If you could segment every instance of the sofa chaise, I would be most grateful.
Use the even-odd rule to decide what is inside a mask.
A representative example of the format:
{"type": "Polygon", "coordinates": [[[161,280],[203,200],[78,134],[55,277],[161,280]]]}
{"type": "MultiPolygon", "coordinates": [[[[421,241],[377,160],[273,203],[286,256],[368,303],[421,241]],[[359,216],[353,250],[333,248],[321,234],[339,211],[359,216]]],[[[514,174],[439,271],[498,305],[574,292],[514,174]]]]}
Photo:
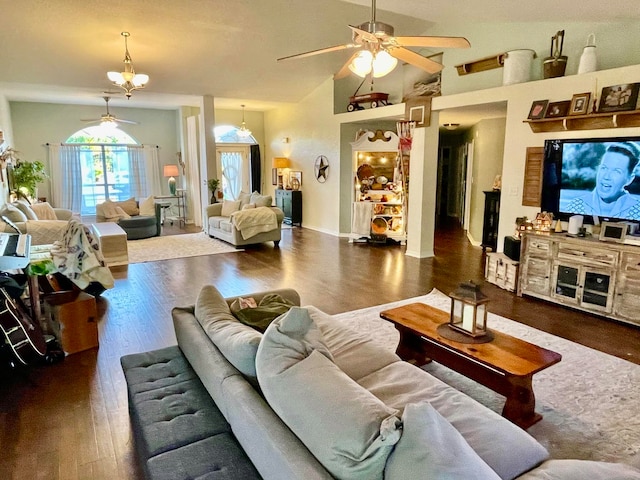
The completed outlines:
{"type": "MultiPolygon", "coordinates": [[[[640,480],[640,471],[622,464],[576,460],[551,460],[546,450],[525,431],[469,397],[375,344],[364,334],[348,328],[314,307],[294,307],[271,322],[264,334],[239,321],[231,312],[239,297],[224,299],[213,286],[204,286],[194,306],[173,309],[172,314],[178,345],[169,352],[137,354],[123,359],[129,391],[131,413],[137,444],[157,446],[160,436],[165,440],[161,449],[143,448],[142,458],[149,478],[255,478],[256,471],[265,480],[307,480],[341,478],[375,480],[457,479],[548,480],[640,480]],[[190,440],[184,442],[186,427],[174,422],[173,415],[188,413],[195,418],[202,409],[215,408],[223,418],[223,438],[214,429],[200,436],[190,433],[190,440]],[[180,384],[180,397],[192,396],[206,407],[189,406],[188,398],[179,410],[175,401],[162,405],[167,393],[152,393],[169,383],[180,384]],[[148,379],[137,383],[130,367],[137,361],[146,365],[148,379]],[[171,368],[166,377],[161,372],[182,361],[189,371],[171,368]],[[184,438],[174,446],[166,439],[173,435],[184,438]],[[197,396],[189,387],[191,380],[197,380],[197,396]],[[142,385],[146,398],[134,398],[142,385]],[[147,361],[150,355],[160,355],[157,363],[147,361]]],[[[289,289],[273,291],[295,305],[301,305],[297,292],[289,289]]],[[[267,292],[249,295],[259,304],[267,292]]]]}
{"type": "Polygon", "coordinates": [[[211,204],[206,207],[207,220],[207,232],[211,237],[219,239],[238,247],[272,241],[277,248],[281,239],[281,230],[284,214],[281,209],[272,206],[272,197],[253,192],[252,194],[241,193],[237,200],[211,204]]]}

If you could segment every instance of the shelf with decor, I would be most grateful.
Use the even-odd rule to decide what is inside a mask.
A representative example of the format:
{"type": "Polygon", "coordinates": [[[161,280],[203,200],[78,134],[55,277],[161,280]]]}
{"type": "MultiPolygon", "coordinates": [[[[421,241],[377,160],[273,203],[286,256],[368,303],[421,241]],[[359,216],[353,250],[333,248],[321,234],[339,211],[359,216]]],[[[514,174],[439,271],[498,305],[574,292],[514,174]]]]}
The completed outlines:
{"type": "Polygon", "coordinates": [[[633,110],[631,111],[625,111],[576,115],[561,117],[537,119],[534,120],[530,119],[524,120],[530,127],[534,133],[538,133],[579,130],[589,130],[615,128],[636,127],[640,127],[640,110],[633,110]]]}

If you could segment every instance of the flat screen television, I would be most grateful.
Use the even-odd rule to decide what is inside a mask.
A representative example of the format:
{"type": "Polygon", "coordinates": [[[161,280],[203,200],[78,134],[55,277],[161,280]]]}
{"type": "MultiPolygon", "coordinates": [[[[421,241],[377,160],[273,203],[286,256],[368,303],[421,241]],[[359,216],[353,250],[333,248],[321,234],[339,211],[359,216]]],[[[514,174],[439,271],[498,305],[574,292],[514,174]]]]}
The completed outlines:
{"type": "Polygon", "coordinates": [[[595,216],[601,221],[629,221],[640,222],[640,166],[637,162],[640,158],[640,136],[630,137],[546,140],[544,149],[543,182],[541,205],[543,211],[552,212],[555,218],[566,221],[572,215],[584,215],[584,223],[593,223],[595,216]]]}

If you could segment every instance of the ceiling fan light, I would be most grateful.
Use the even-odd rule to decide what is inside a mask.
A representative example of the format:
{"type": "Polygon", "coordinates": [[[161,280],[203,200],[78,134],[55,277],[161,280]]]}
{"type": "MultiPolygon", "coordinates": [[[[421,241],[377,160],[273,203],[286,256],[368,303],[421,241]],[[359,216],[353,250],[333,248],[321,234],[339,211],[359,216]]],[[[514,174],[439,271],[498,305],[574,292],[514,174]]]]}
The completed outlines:
{"type": "Polygon", "coordinates": [[[373,60],[373,76],[376,78],[382,77],[390,73],[397,65],[397,59],[392,56],[385,50],[380,50],[375,56],[373,60]]]}
{"type": "Polygon", "coordinates": [[[372,64],[373,56],[371,52],[367,50],[363,50],[358,53],[353,59],[348,68],[355,74],[361,77],[364,77],[370,73],[372,68],[372,64]]]}

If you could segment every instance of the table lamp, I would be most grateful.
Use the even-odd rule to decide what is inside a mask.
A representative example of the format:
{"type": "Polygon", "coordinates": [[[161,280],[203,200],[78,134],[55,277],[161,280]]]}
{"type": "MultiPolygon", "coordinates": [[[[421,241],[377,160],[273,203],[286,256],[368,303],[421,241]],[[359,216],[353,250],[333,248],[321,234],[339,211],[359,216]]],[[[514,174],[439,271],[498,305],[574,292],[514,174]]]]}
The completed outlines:
{"type": "Polygon", "coordinates": [[[176,181],[174,177],[179,175],[178,165],[173,164],[165,165],[163,171],[163,177],[169,177],[168,182],[169,191],[171,195],[176,195],[176,181]]]}
{"type": "Polygon", "coordinates": [[[282,169],[289,168],[290,164],[289,159],[285,157],[274,157],[272,163],[272,168],[277,171],[277,177],[278,181],[277,188],[279,189],[283,189],[283,178],[282,169]]]}

